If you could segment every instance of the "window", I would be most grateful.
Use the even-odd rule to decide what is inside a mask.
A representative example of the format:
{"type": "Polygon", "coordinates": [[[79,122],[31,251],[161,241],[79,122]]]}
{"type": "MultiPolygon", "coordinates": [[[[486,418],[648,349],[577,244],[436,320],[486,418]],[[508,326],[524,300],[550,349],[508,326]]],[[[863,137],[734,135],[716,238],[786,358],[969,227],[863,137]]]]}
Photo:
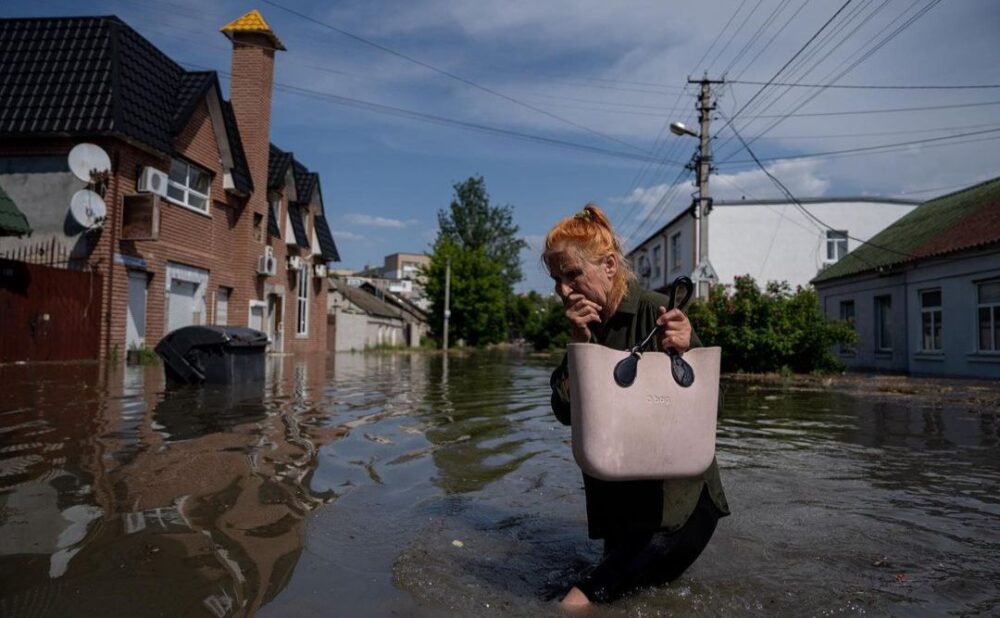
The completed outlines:
{"type": "Polygon", "coordinates": [[[941,302],[942,298],[941,289],[919,292],[920,298],[922,331],[921,344],[921,351],[937,352],[942,350],[942,313],[941,302]]]}
{"type": "Polygon", "coordinates": [[[308,303],[309,264],[304,264],[298,272],[296,285],[297,289],[297,335],[307,335],[308,303]]]}
{"type": "MultiPolygon", "coordinates": [[[[278,222],[282,221],[281,212],[281,203],[282,201],[280,196],[276,196],[271,199],[270,207],[273,214],[275,223],[278,224],[278,222]]],[[[268,234],[272,234],[272,230],[269,227],[268,234]]]]}
{"type": "Polygon", "coordinates": [[[171,164],[167,189],[167,198],[173,202],[207,214],[209,201],[209,192],[211,177],[208,172],[195,167],[181,160],[174,159],[171,164]]]}
{"type": "Polygon", "coordinates": [[[661,278],[662,274],[661,270],[662,268],[662,246],[659,244],[653,247],[652,270],[652,276],[655,280],[661,278]]]}
{"type": "Polygon", "coordinates": [[[230,292],[230,288],[224,287],[219,287],[217,292],[216,301],[215,324],[224,326],[228,324],[228,308],[230,292]]]}
{"type": "Polygon", "coordinates": [[[848,231],[827,230],[826,235],[826,263],[833,263],[838,261],[848,253],[848,231]]]}
{"type": "MultiPolygon", "coordinates": [[[[840,319],[847,322],[853,330],[855,327],[855,304],[853,300],[840,301],[840,319]]],[[[849,344],[841,344],[840,348],[840,352],[845,353],[854,353],[855,351],[854,347],[849,344]]]]}
{"type": "Polygon", "coordinates": [[[259,242],[263,242],[264,238],[263,229],[263,222],[264,218],[262,214],[254,213],[253,216],[253,237],[255,241],[259,242]]]}
{"type": "Polygon", "coordinates": [[[681,266],[681,233],[677,232],[670,237],[670,258],[671,270],[678,270],[681,266]]]}
{"type": "Polygon", "coordinates": [[[875,319],[876,349],[883,352],[891,352],[892,348],[891,325],[892,325],[891,314],[891,296],[875,296],[876,321],[875,319]]]}
{"type": "Polygon", "coordinates": [[[979,351],[986,352],[1000,352],[1000,280],[997,280],[978,284],[978,311],[979,351]]]}

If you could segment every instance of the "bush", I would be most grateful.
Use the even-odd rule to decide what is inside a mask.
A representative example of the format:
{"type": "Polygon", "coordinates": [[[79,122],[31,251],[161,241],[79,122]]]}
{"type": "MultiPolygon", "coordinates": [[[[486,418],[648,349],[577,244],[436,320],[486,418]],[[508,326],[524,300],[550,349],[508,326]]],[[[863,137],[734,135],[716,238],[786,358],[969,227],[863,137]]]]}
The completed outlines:
{"type": "Polygon", "coordinates": [[[843,364],[832,354],[832,346],[854,342],[855,334],[850,325],[842,321],[827,321],[820,308],[817,295],[813,289],[799,287],[793,292],[787,283],[769,282],[763,292],[750,276],[735,278],[733,286],[717,285],[711,289],[708,299],[694,302],[687,312],[693,327],[704,345],[723,347],[722,371],[771,372],[786,368],[798,373],[819,372],[843,369],[843,364]]]}

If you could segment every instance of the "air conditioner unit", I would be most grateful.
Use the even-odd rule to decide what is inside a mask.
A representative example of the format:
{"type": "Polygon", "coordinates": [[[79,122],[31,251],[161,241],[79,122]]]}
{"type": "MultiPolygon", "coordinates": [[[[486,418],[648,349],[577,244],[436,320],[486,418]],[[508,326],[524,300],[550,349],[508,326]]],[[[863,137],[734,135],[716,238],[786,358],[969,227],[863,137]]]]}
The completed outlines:
{"type": "Polygon", "coordinates": [[[259,257],[257,270],[258,274],[263,275],[272,276],[276,274],[277,270],[276,260],[273,255],[273,248],[269,246],[265,248],[265,254],[259,257]]]}
{"type": "Polygon", "coordinates": [[[302,258],[297,256],[289,256],[287,261],[288,269],[291,270],[301,270],[303,263],[302,258]]]}
{"type": "Polygon", "coordinates": [[[151,193],[158,195],[165,198],[167,194],[168,174],[151,167],[146,166],[141,168],[137,183],[137,191],[151,193]]]}
{"type": "Polygon", "coordinates": [[[314,276],[317,278],[325,278],[327,275],[327,268],[325,264],[318,264],[314,266],[314,276]]]}

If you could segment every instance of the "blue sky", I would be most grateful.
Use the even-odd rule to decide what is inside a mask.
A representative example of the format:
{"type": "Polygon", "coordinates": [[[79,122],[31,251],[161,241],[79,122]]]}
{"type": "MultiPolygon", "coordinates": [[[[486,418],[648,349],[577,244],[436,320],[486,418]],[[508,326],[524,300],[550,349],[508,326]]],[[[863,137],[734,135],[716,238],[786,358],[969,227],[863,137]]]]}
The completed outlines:
{"type": "MultiPolygon", "coordinates": [[[[484,175],[493,203],[514,205],[515,219],[532,248],[524,253],[526,279],[518,289],[550,287],[538,261],[537,245],[551,224],[593,200],[605,208],[621,231],[635,242],[688,204],[691,179],[675,165],[645,164],[647,158],[685,162],[695,150],[695,140],[663,133],[670,120],[694,122],[694,89],[686,89],[688,76],[727,74],[730,80],[767,82],[844,3],[791,0],[668,2],[545,1],[485,2],[442,0],[329,2],[275,0],[309,19],[263,2],[185,0],[141,1],[9,0],[0,7],[0,16],[116,14],[182,65],[229,72],[230,46],[218,28],[252,8],[259,9],[289,50],[278,56],[271,140],[321,174],[324,199],[345,268],[381,263],[387,253],[427,251],[436,233],[436,212],[450,203],[452,184],[473,175],[484,175]],[[372,110],[371,103],[523,135],[519,138],[372,110]],[[436,68],[439,72],[350,38],[326,26],[338,28],[436,68]],[[314,91],[307,97],[286,86],[314,91]]],[[[899,195],[921,199],[998,175],[1000,165],[1000,88],[951,90],[824,90],[802,105],[818,89],[770,87],[735,121],[747,140],[761,134],[778,116],[799,108],[751,144],[770,169],[798,196],[899,195]],[[903,146],[888,152],[788,158],[801,155],[954,136],[969,133],[967,137],[903,146]],[[916,107],[933,109],[851,114],[916,107]]],[[[1000,8],[994,0],[883,2],[853,0],[777,80],[824,84],[927,6],[929,10],[834,83],[841,85],[1000,85],[1000,8]]],[[[779,196],[769,180],[737,148],[730,131],[721,131],[715,142],[719,173],[712,178],[712,195],[723,198],[779,196]]],[[[727,117],[740,109],[762,86],[730,83],[719,89],[719,108],[727,117]]]]}

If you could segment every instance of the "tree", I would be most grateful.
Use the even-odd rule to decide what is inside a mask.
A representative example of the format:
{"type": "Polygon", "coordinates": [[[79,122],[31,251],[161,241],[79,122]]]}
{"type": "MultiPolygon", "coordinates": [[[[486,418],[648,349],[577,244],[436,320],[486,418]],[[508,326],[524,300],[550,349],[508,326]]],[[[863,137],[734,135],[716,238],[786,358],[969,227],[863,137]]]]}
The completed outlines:
{"type": "Polygon", "coordinates": [[[478,346],[505,341],[507,334],[507,329],[505,313],[509,291],[502,277],[500,264],[487,256],[484,249],[468,250],[459,247],[447,239],[440,238],[435,245],[427,275],[426,291],[432,302],[431,311],[431,321],[432,331],[437,338],[441,339],[444,309],[445,275],[449,257],[451,262],[450,307],[451,312],[449,337],[452,341],[463,340],[469,345],[478,346]]]}
{"type": "MultiPolygon", "coordinates": [[[[451,259],[450,340],[463,339],[469,346],[502,342],[508,335],[508,319],[516,317],[518,309],[512,306],[513,285],[522,278],[520,252],[527,244],[516,236],[520,228],[512,223],[513,207],[509,205],[499,207],[490,205],[484,179],[480,176],[453,185],[454,193],[449,210],[438,211],[439,231],[433,247],[430,266],[427,270],[427,293],[432,303],[431,316],[433,333],[440,339],[443,323],[446,263],[451,259]]],[[[518,331],[524,326],[518,323],[518,331]]]]}
{"type": "Polygon", "coordinates": [[[527,246],[525,241],[517,237],[520,228],[512,223],[513,205],[491,206],[483,176],[477,176],[453,185],[454,197],[450,205],[450,211],[438,210],[439,231],[436,243],[445,239],[460,249],[474,251],[482,249],[488,259],[499,263],[503,282],[509,291],[513,289],[513,285],[523,278],[520,263],[520,251],[527,246]]]}
{"type": "Polygon", "coordinates": [[[816,293],[812,288],[798,288],[793,292],[787,283],[769,282],[762,291],[751,276],[736,277],[732,287],[721,285],[713,286],[707,300],[694,302],[687,312],[692,326],[705,346],[721,346],[723,350],[723,371],[768,372],[788,369],[797,372],[825,371],[841,369],[843,364],[831,352],[833,345],[853,343],[855,335],[850,325],[841,321],[827,321],[821,310],[816,293]]]}

